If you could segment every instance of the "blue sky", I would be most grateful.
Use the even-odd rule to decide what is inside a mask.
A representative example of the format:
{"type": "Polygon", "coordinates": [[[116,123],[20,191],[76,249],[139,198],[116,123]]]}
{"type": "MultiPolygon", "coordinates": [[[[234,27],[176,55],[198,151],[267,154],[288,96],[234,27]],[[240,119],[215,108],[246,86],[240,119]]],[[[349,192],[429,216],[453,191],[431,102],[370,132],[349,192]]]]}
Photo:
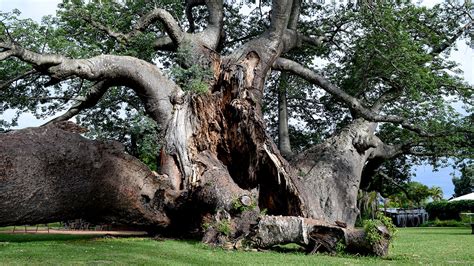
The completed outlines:
{"type": "MultiPolygon", "coordinates": [[[[10,11],[15,8],[21,10],[23,18],[31,18],[37,21],[40,21],[42,16],[47,15],[54,15],[58,4],[61,0],[0,0],[0,10],[4,12],[6,11],[10,11]]],[[[453,171],[451,167],[441,169],[437,172],[433,172],[433,168],[428,165],[426,166],[420,166],[415,169],[416,177],[412,180],[420,182],[429,186],[438,186],[442,188],[444,193],[444,198],[449,198],[454,192],[454,188],[451,180],[453,171]]],[[[460,68],[464,71],[464,77],[470,84],[474,84],[474,51],[467,45],[463,42],[457,42],[457,49],[459,50],[453,52],[450,58],[460,64],[460,68]]],[[[19,121],[20,127],[38,126],[45,122],[35,119],[31,114],[26,114],[21,116],[19,121]]],[[[426,0],[422,2],[424,5],[431,6],[441,1],[439,0],[426,0]]],[[[8,116],[14,113],[8,111],[3,115],[8,116]]]]}

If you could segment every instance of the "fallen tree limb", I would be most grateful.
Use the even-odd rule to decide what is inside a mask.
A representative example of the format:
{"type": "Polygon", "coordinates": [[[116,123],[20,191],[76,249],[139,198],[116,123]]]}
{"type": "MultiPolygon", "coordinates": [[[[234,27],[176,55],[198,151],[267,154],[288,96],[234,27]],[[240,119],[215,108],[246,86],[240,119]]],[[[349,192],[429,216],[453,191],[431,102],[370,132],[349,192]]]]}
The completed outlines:
{"type": "Polygon", "coordinates": [[[245,247],[244,241],[247,248],[269,249],[277,245],[282,245],[292,243],[300,245],[310,254],[321,252],[337,253],[344,252],[356,254],[383,256],[387,255],[391,236],[387,229],[381,225],[376,228],[377,233],[380,237],[378,241],[372,242],[367,238],[367,234],[364,229],[346,228],[343,223],[333,225],[318,220],[292,216],[276,216],[260,215],[254,211],[246,212],[236,218],[231,219],[229,215],[224,215],[220,211],[216,216],[214,221],[210,223],[203,238],[203,242],[217,245],[229,248],[240,248],[245,247]],[[224,229],[227,224],[229,229],[224,229]]]}
{"type": "Polygon", "coordinates": [[[162,198],[155,197],[157,191],[165,186],[160,182],[160,178],[134,157],[125,154],[121,145],[117,143],[87,140],[76,133],[82,129],[70,122],[61,122],[38,128],[29,128],[0,134],[0,226],[45,223],[81,218],[147,227],[165,226],[170,222],[161,208],[162,198]]]}

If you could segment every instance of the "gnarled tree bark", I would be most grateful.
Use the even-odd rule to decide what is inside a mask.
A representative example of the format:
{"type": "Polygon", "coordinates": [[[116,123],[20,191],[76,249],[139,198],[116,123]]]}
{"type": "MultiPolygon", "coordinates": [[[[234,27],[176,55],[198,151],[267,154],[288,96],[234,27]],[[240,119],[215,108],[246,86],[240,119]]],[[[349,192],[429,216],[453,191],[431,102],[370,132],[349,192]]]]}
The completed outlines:
{"type": "Polygon", "coordinates": [[[103,221],[130,224],[146,229],[158,226],[163,227],[168,225],[170,221],[163,209],[164,200],[160,195],[160,190],[165,190],[169,185],[166,180],[150,171],[146,166],[135,158],[125,153],[121,143],[93,141],[85,139],[75,132],[82,129],[70,122],[61,122],[38,128],[29,128],[0,134],[0,226],[11,225],[45,223],[79,218],[83,218],[93,221],[103,221]]]}
{"type": "MultiPolygon", "coordinates": [[[[147,114],[159,124],[161,148],[157,175],[136,160],[116,148],[108,148],[109,144],[88,140],[57,128],[61,124],[53,123],[38,129],[29,129],[0,134],[0,225],[43,222],[74,218],[102,219],[147,227],[152,229],[195,230],[207,219],[227,213],[234,214],[236,201],[249,198],[257,211],[266,209],[271,216],[256,215],[253,223],[258,229],[247,236],[261,247],[290,242],[301,244],[311,250],[334,251],[341,240],[349,251],[386,255],[386,243],[368,244],[363,232],[353,229],[358,212],[356,201],[364,169],[368,171],[368,162],[396,157],[403,147],[385,145],[375,134],[377,121],[397,124],[422,136],[434,136],[401,117],[382,114],[379,104],[385,100],[383,96],[371,106],[339,88],[317,73],[293,61],[282,58],[283,54],[306,43],[319,45],[323,39],[302,36],[297,30],[301,0],[276,0],[272,2],[271,22],[267,30],[225,56],[218,52],[223,41],[223,2],[216,0],[188,0],[185,8],[191,29],[183,31],[169,13],[161,9],[155,9],[139,18],[128,33],[118,33],[98,23],[92,25],[124,44],[155,22],[162,23],[165,34],[151,44],[154,48],[174,51],[185,49],[192,55],[177,63],[184,69],[195,65],[213,72],[207,93],[186,92],[160,72],[154,64],[128,56],[102,55],[86,59],[72,59],[57,55],[34,53],[15,42],[0,38],[0,61],[13,57],[31,65],[36,73],[50,77],[53,82],[78,77],[97,83],[83,99],[55,121],[67,120],[82,110],[93,106],[110,86],[127,86],[134,90],[143,102],[147,114]],[[261,108],[265,80],[272,68],[297,75],[325,90],[347,106],[353,114],[352,122],[334,136],[286,161],[266,132],[261,108]],[[197,33],[191,10],[197,6],[206,6],[209,14],[206,29],[197,33]]],[[[243,218],[238,216],[229,218],[229,222],[242,223],[243,218]]],[[[389,238],[381,227],[380,234],[389,238]]],[[[376,162],[369,167],[377,168],[376,162]]]]}

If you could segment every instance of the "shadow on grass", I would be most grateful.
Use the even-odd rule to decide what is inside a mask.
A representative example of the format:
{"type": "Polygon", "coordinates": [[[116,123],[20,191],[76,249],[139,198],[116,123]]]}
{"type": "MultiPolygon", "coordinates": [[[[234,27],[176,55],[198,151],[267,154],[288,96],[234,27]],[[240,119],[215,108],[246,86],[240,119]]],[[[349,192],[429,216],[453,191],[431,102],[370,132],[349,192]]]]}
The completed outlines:
{"type": "Polygon", "coordinates": [[[86,240],[91,240],[100,237],[96,235],[71,235],[49,234],[0,234],[0,242],[8,242],[17,243],[28,242],[51,241],[67,241],[86,240]]]}
{"type": "Polygon", "coordinates": [[[285,245],[277,245],[268,249],[270,251],[276,252],[279,253],[283,253],[302,254],[306,254],[306,250],[302,247],[298,245],[294,244],[287,244],[285,245]]]}

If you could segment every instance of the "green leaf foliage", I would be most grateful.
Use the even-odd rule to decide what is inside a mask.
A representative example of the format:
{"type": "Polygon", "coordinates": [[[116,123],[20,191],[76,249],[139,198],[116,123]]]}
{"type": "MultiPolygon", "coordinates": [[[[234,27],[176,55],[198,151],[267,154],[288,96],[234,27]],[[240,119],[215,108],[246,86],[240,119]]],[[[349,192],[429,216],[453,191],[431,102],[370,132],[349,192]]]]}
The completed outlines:
{"type": "MultiPolygon", "coordinates": [[[[315,1],[303,1],[298,32],[310,37],[325,36],[321,45],[304,45],[283,55],[319,72],[335,85],[361,101],[366,108],[372,107],[382,95],[389,95],[390,100],[380,108],[380,114],[399,116],[429,132],[450,132],[433,138],[425,138],[391,123],[380,123],[377,136],[388,144],[416,143],[411,148],[417,154],[403,155],[381,166],[382,171],[398,182],[407,182],[411,165],[427,163],[437,166],[449,163],[446,158],[456,158],[456,163],[461,163],[467,158],[472,158],[474,145],[472,108],[473,90],[461,77],[457,64],[447,59],[453,44],[440,54],[436,53],[442,43],[454,37],[457,30],[469,21],[468,13],[473,9],[472,3],[445,3],[428,8],[406,1],[382,1],[374,6],[342,5],[334,1],[322,6],[315,1]]],[[[110,37],[106,32],[89,22],[94,21],[115,32],[130,33],[134,24],[142,15],[156,7],[161,7],[171,12],[184,31],[188,26],[183,2],[175,0],[138,0],[110,1],[62,0],[56,15],[43,18],[41,23],[19,17],[19,11],[0,12],[0,39],[12,38],[26,48],[43,53],[56,53],[73,58],[87,58],[103,54],[126,55],[157,63],[185,90],[199,94],[208,93],[212,74],[208,69],[182,63],[191,55],[187,49],[179,49],[174,53],[154,50],[152,43],[165,34],[161,23],[154,23],[143,32],[132,37],[129,42],[110,37]]],[[[37,70],[17,60],[0,61],[0,85],[13,80],[10,85],[0,89],[0,128],[4,130],[16,125],[17,117],[7,120],[3,118],[4,111],[13,110],[19,114],[29,112],[40,118],[50,118],[69,108],[76,97],[84,95],[93,84],[74,77],[48,87],[50,79],[37,70]]],[[[337,133],[357,117],[348,106],[335,97],[299,78],[290,77],[284,85],[288,95],[291,140],[297,153],[337,133]]],[[[114,87],[106,93],[96,106],[85,111],[76,117],[77,122],[91,130],[88,136],[95,138],[112,138],[125,144],[129,152],[135,155],[152,152],[148,140],[157,138],[156,128],[149,131],[141,101],[132,91],[124,87],[114,87]],[[133,148],[133,132],[144,132],[140,136],[143,148],[133,148]]],[[[239,12],[245,6],[251,6],[253,1],[225,1],[224,29],[226,36],[218,52],[225,56],[247,41],[264,32],[269,24],[268,14],[262,11],[271,6],[271,1],[261,1],[259,8],[250,8],[249,15],[239,12]]],[[[280,75],[270,74],[265,92],[264,108],[269,134],[277,136],[276,96],[280,75]]],[[[193,10],[197,32],[205,28],[206,9],[200,7],[193,10]]],[[[466,42],[472,42],[472,34],[466,33],[459,37],[466,42]]],[[[141,158],[151,164],[153,157],[148,155],[141,158]]],[[[374,185],[384,184],[380,177],[374,185]]]]}
{"type": "Polygon", "coordinates": [[[390,240],[392,240],[395,235],[397,231],[395,226],[392,221],[390,217],[385,217],[382,213],[378,213],[377,219],[371,219],[363,221],[363,227],[365,231],[365,237],[368,242],[372,245],[374,245],[382,240],[382,236],[379,232],[378,227],[383,226],[387,229],[390,235],[390,240]]]}
{"type": "Polygon", "coordinates": [[[457,197],[474,192],[474,164],[470,163],[472,164],[467,164],[462,167],[461,170],[461,176],[459,177],[453,177],[452,182],[453,180],[455,196],[453,197],[457,197]]]}
{"type": "Polygon", "coordinates": [[[474,213],[474,200],[460,200],[458,201],[446,201],[432,202],[427,204],[425,208],[429,215],[429,219],[432,220],[438,219],[441,220],[457,220],[457,221],[461,220],[460,213],[465,212],[469,212],[474,213]]]}

